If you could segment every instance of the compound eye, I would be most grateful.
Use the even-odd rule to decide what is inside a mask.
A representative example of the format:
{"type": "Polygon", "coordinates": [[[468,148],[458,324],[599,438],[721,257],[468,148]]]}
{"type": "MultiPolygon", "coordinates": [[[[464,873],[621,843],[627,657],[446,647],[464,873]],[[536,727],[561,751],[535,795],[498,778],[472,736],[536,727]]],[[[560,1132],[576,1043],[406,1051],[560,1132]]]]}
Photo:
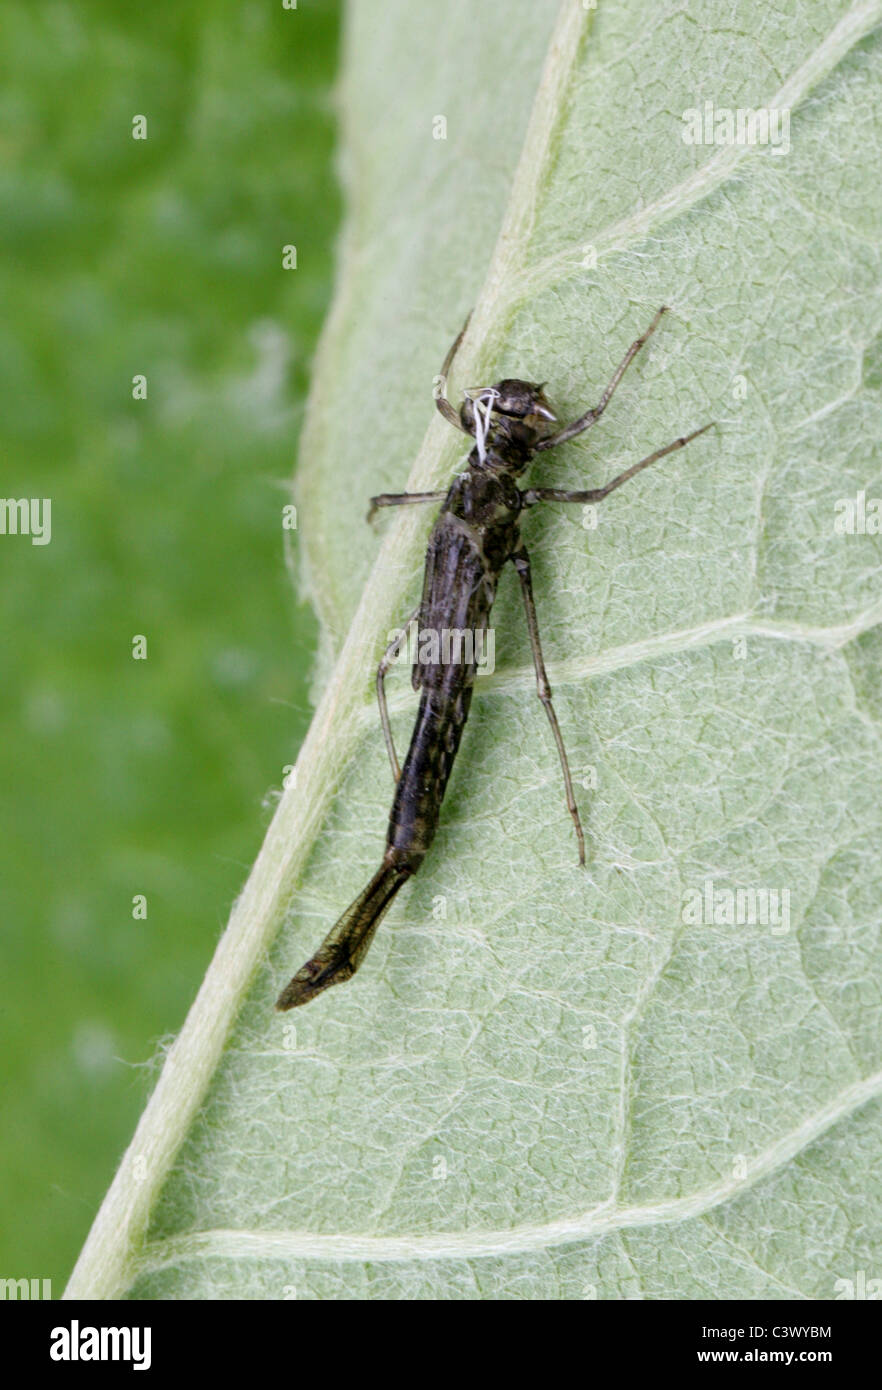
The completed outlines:
{"type": "Polygon", "coordinates": [[[513,418],[522,418],[529,408],[528,404],[520,394],[509,393],[500,391],[493,404],[493,409],[498,413],[513,418]]]}

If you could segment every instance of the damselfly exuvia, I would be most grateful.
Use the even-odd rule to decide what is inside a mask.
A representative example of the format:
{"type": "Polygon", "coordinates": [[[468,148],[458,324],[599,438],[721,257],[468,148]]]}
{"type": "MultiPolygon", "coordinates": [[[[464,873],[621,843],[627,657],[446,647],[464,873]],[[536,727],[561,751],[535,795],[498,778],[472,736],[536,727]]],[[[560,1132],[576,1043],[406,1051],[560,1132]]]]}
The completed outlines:
{"type": "MultiPolygon", "coordinates": [[[[446,378],[466,326],[452,345],[442,367],[437,407],[450,423],[476,440],[465,466],[446,492],[385,494],[372,498],[369,518],[378,507],[443,502],[428,543],[421,602],[405,626],[416,620],[420,634],[465,633],[475,637],[486,633],[499,577],[507,561],[513,564],[520,582],[537,683],[537,694],[546,711],[560,759],[567,805],[574,824],[580,864],[585,864],[584,838],[566,755],[542,655],[532,588],[530,558],[520,533],[521,516],[539,501],[597,503],[652,463],[676,451],[711,427],[709,423],[648,455],[598,489],[576,490],[543,487],[519,488],[515,482],[536,455],[574,438],[599,420],[628,366],[667,312],[664,306],[629,348],[596,405],[560,430],[542,385],[511,378],[466,392],[458,413],[446,396],[446,378]]],[[[421,643],[412,668],[412,684],[422,695],[404,767],[399,768],[386,705],[384,680],[402,639],[397,635],[377,667],[377,689],[381,721],[396,786],[382,865],[363,891],[342,915],[311,959],[294,975],[275,1005],[281,1011],[307,1003],[327,987],[348,980],[362,964],[381,918],[401,886],[418,870],[434,838],[444,794],[469,710],[477,667],[475,640],[458,650],[459,660],[443,659],[441,642],[421,643]]]]}

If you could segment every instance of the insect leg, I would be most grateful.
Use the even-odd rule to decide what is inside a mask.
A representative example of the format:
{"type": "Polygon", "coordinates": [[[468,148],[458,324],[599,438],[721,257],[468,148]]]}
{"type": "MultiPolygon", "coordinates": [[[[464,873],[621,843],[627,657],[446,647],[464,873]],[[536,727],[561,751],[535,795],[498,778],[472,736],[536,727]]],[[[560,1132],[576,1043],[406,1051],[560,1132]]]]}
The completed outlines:
{"type": "Polygon", "coordinates": [[[563,489],[547,488],[526,489],[523,495],[524,505],[531,505],[538,501],[556,501],[586,503],[598,502],[652,463],[681,448],[712,427],[715,422],[710,422],[704,426],[660,449],[655,451],[624,471],[602,487],[596,489],[571,491],[563,489]]]}
{"type": "Polygon", "coordinates": [[[668,306],[663,306],[657,312],[649,326],[630,346],[602,395],[599,403],[573,422],[552,436],[545,438],[536,446],[537,451],[550,449],[573,438],[594,424],[604,411],[626,370],[640,349],[654,332],[664,313],[668,311],[668,306]]]}
{"type": "Polygon", "coordinates": [[[467,329],[471,316],[471,310],[459,333],[448,351],[441,368],[439,390],[435,398],[437,408],[448,422],[465,433],[470,433],[463,425],[458,412],[446,397],[447,377],[455,355],[467,329]]]}
{"type": "MultiPolygon", "coordinates": [[[[397,783],[400,777],[400,768],[393,742],[385,693],[385,675],[399,654],[402,638],[397,637],[388,646],[378,666],[376,684],[381,723],[393,774],[394,781],[397,783]]],[[[409,616],[405,624],[405,630],[416,619],[420,611],[419,604],[409,616]]]]}
{"type": "Polygon", "coordinates": [[[436,491],[436,492],[381,494],[371,498],[369,510],[366,518],[368,522],[372,521],[377,509],[384,507],[441,501],[447,496],[446,491],[436,491]]]}
{"type": "Polygon", "coordinates": [[[585,848],[584,837],[577,806],[575,801],[567,756],[551,698],[551,690],[543,660],[532,588],[530,560],[526,549],[522,546],[511,558],[520,579],[537,683],[537,694],[544,707],[550,723],[559,754],[564,780],[567,806],[574,823],[578,844],[580,865],[585,865],[585,848]]]}

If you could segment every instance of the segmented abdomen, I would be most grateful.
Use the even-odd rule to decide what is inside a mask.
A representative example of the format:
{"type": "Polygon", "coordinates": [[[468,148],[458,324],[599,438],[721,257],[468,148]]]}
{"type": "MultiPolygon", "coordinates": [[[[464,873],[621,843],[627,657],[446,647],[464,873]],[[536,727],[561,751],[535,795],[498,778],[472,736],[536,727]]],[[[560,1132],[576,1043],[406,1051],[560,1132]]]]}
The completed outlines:
{"type": "MultiPolygon", "coordinates": [[[[486,533],[450,511],[443,511],[434,529],[428,549],[419,621],[421,652],[413,666],[412,681],[421,694],[419,710],[408,753],[402,769],[390,817],[387,845],[395,863],[416,869],[426,853],[437,829],[441,805],[469,710],[480,650],[479,635],[486,633],[499,574],[485,547],[486,533]],[[431,638],[424,648],[423,633],[431,638]],[[437,657],[424,654],[435,650],[437,657]]],[[[503,546],[501,564],[508,550],[503,546]]]]}
{"type": "Polygon", "coordinates": [[[413,735],[397,786],[389,823],[386,850],[394,850],[394,863],[416,869],[430,846],[437,827],[441,805],[468,713],[472,694],[472,684],[464,684],[452,699],[431,688],[423,689],[413,735]]]}

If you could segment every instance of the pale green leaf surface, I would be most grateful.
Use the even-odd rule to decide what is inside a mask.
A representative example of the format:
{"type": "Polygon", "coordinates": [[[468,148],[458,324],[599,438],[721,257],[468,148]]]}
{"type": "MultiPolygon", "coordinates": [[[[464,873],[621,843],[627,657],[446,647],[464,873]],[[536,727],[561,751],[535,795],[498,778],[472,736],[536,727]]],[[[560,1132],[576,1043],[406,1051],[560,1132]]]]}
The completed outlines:
{"type": "MultiPolygon", "coordinates": [[[[838,1280],[882,1276],[882,984],[879,762],[882,540],[833,533],[835,499],[882,492],[882,247],[882,4],[741,5],[705,4],[697,17],[661,3],[499,4],[422,6],[353,4],[343,94],[350,217],[337,300],[320,355],[298,481],[306,572],[336,666],[256,867],[84,1252],[70,1290],[152,1297],[832,1297],[838,1280]],[[719,427],[606,501],[593,531],[576,508],[549,507],[526,522],[545,652],[576,779],[589,841],[588,872],[579,870],[553,749],[534,685],[515,583],[505,582],[496,613],[497,672],[480,682],[432,854],[391,911],[358,978],[285,1019],[272,1013],[274,996],[378,864],[392,786],[372,699],[372,671],[388,629],[413,606],[430,514],[420,509],[364,526],[365,497],[380,490],[440,486],[464,457],[461,441],[431,414],[431,379],[468,305],[477,304],[452,389],[513,373],[543,380],[565,419],[592,403],[626,346],[662,302],[673,309],[598,426],[533,470],[544,482],[598,480],[710,417],[719,427]],[[719,106],[789,106],[791,152],[685,146],[680,113],[709,99],[719,106]],[[716,885],[790,890],[790,928],[684,924],[684,893],[716,885]],[[447,115],[448,141],[431,140],[435,115],[447,115]]],[[[414,703],[403,670],[392,678],[395,740],[405,747],[414,703]]]]}

